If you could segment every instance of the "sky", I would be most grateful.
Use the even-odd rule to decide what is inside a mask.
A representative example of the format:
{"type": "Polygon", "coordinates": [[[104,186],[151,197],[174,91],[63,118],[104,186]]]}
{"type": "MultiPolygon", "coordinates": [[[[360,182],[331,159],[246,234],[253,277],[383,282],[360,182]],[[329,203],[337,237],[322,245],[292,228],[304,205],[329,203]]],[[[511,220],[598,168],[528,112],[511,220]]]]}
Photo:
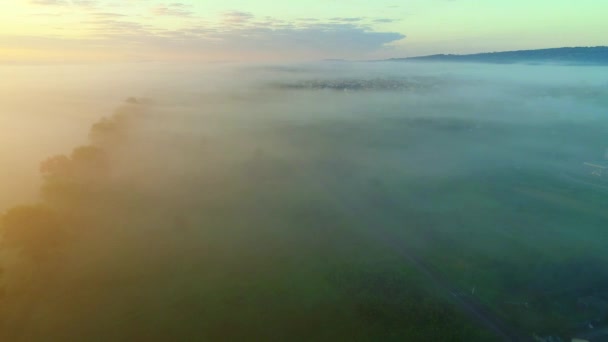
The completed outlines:
{"type": "Polygon", "coordinates": [[[589,46],[608,45],[607,0],[376,0],[168,0],[0,0],[0,63],[48,63],[154,61],[182,62],[269,61],[302,61],[334,58],[355,60],[415,56],[439,53],[467,53],[572,46],[589,46]]]}

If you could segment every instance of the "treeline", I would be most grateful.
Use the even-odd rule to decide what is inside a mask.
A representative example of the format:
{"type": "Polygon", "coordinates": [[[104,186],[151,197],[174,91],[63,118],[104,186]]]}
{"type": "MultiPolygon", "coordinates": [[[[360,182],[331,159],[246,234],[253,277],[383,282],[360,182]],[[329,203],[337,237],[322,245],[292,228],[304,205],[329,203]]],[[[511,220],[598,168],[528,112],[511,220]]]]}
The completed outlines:
{"type": "Polygon", "coordinates": [[[40,190],[40,198],[37,203],[17,205],[0,215],[0,329],[4,330],[2,324],[3,314],[7,314],[1,302],[10,296],[12,288],[26,289],[28,284],[21,283],[10,287],[9,279],[24,279],[11,273],[18,273],[26,268],[35,272],[26,277],[32,283],[40,280],[37,276],[36,272],[44,272],[45,264],[50,263],[79,232],[79,229],[86,229],[83,218],[83,210],[89,202],[99,200],[98,195],[103,192],[107,184],[111,179],[112,170],[110,160],[113,152],[127,141],[131,124],[137,117],[142,115],[148,101],[144,99],[128,98],[111,116],[103,118],[91,126],[89,133],[89,140],[87,144],[75,148],[71,153],[53,156],[41,162],[40,171],[43,180],[40,190]]]}

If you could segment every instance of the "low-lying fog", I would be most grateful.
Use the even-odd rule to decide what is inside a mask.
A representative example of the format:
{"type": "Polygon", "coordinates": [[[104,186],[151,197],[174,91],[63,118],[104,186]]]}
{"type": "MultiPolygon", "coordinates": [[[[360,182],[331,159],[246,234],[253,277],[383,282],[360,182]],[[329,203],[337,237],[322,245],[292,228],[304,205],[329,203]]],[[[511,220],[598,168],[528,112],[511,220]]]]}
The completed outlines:
{"type": "Polygon", "coordinates": [[[586,333],[584,324],[608,325],[608,272],[601,266],[608,262],[605,206],[608,187],[601,177],[590,178],[584,162],[603,163],[608,145],[608,79],[604,68],[588,67],[414,63],[323,63],[316,64],[179,66],[158,64],[91,66],[0,66],[0,212],[4,212],[0,234],[0,335],[11,341],[56,340],[186,340],[300,340],[485,340],[490,336],[557,336],[567,338],[586,333]],[[579,311],[583,299],[593,303],[579,311]]]}

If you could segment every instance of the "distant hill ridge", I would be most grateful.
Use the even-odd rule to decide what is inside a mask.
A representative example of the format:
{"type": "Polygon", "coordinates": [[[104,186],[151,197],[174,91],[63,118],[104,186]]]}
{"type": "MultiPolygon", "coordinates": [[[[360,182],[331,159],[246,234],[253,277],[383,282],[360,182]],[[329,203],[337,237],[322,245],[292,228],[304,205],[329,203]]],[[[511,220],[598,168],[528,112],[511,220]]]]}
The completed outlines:
{"type": "Polygon", "coordinates": [[[550,63],[576,65],[608,65],[608,46],[598,46],[596,47],[568,47],[544,49],[481,53],[461,55],[453,54],[441,54],[417,57],[399,58],[388,59],[388,61],[418,61],[441,62],[465,62],[488,63],[504,64],[525,63],[529,64],[542,63],[550,63]]]}

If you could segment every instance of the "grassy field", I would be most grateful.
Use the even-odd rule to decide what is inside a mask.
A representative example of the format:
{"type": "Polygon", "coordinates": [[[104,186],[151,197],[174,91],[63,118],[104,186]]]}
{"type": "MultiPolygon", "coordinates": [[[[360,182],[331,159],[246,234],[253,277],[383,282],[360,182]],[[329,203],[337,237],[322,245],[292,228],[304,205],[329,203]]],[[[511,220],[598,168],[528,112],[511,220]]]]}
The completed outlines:
{"type": "MultiPolygon", "coordinates": [[[[232,341],[461,341],[532,340],[534,336],[560,336],[563,340],[607,326],[608,318],[607,194],[583,168],[583,162],[595,157],[607,129],[601,121],[582,123],[520,123],[492,120],[390,114],[379,117],[329,119],[306,122],[274,119],[247,129],[237,140],[228,135],[206,139],[196,136],[183,136],[162,127],[152,131],[145,119],[129,131],[131,140],[82,149],[46,164],[40,207],[27,207],[33,220],[4,215],[5,230],[15,225],[25,229],[42,229],[53,245],[33,234],[4,239],[0,280],[0,339],[8,341],[76,340],[125,341],[175,340],[232,341]],[[48,232],[41,222],[55,222],[60,229],[48,232]],[[32,246],[46,251],[43,258],[32,246]]],[[[102,121],[112,137],[121,137],[117,121],[102,121]]]]}

